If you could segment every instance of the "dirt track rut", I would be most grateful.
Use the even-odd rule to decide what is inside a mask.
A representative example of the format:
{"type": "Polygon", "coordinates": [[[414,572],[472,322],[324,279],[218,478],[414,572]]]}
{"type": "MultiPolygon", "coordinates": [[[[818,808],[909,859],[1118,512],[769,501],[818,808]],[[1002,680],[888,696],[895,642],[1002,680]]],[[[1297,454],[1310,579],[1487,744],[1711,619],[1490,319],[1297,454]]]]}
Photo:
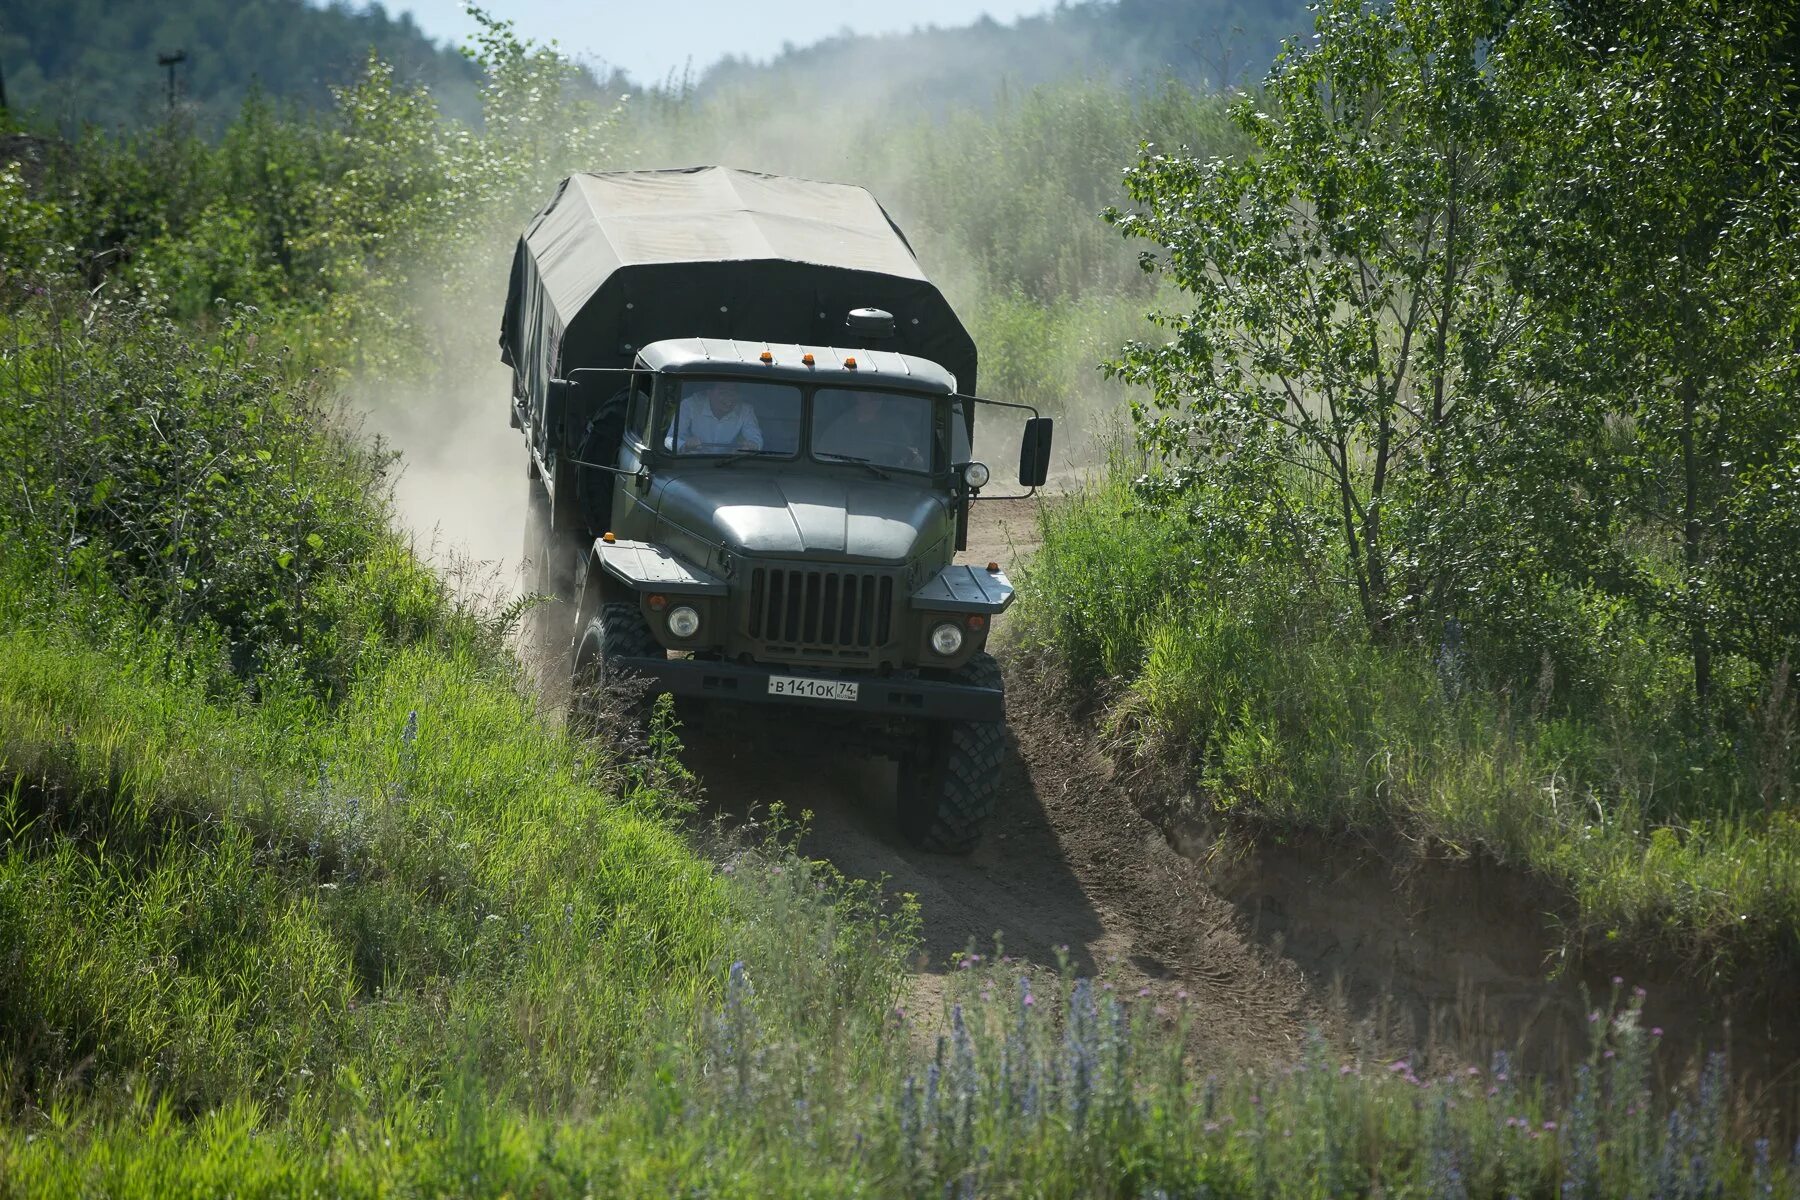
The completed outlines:
{"type": "MultiPolygon", "coordinates": [[[[1182,994],[1201,1015],[1202,1042],[1229,1056],[1283,1055],[1296,1048],[1310,1014],[1305,985],[1292,966],[1246,937],[1235,908],[1204,885],[1194,864],[1171,849],[1160,832],[1141,817],[1101,756],[1011,670],[1010,733],[1004,788],[981,848],[962,859],[921,853],[902,840],[893,819],[894,767],[882,761],[784,758],[746,746],[695,745],[689,757],[713,804],[730,814],[778,801],[813,815],[803,849],[856,878],[887,879],[890,890],[918,897],[924,941],[914,987],[914,1006],[931,1010],[953,957],[970,946],[987,953],[998,934],[1008,955],[1053,968],[1061,946],[1082,975],[1104,974],[1122,988],[1143,989],[1174,1003],[1182,994]]],[[[1035,546],[1035,511],[1022,501],[978,505],[964,562],[1015,562],[1035,546]]]]}

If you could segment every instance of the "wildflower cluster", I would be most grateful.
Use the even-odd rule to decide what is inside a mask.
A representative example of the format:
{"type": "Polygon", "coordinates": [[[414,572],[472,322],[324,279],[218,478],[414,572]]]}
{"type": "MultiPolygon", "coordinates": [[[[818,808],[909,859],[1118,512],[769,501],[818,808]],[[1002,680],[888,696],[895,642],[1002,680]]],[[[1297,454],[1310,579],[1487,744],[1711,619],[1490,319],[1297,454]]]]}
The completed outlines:
{"type": "Polygon", "coordinates": [[[1015,1180],[1057,1181],[1050,1194],[1115,1196],[1341,1194],[1383,1189],[1437,1196],[1554,1194],[1568,1198],[1622,1195],[1773,1195],[1779,1181],[1800,1179],[1793,1164],[1779,1165],[1766,1142],[1746,1154],[1726,1133],[1727,1079],[1723,1057],[1712,1059],[1691,1093],[1660,1103],[1649,1086],[1660,1033],[1643,1027],[1643,992],[1615,997],[1593,1020],[1593,1043],[1565,1098],[1516,1079],[1509,1055],[1497,1054],[1489,1066],[1427,1071],[1411,1057],[1379,1062],[1341,1061],[1323,1035],[1310,1036],[1299,1060],[1283,1068],[1194,1073],[1192,1063],[1207,1053],[1201,1022],[1184,998],[1169,1006],[1152,994],[1122,995],[1112,983],[1028,969],[970,954],[957,957],[942,1014],[889,1010],[888,1029],[908,1051],[885,1061],[886,1085],[853,1087],[783,1037],[781,1015],[750,987],[748,966],[734,963],[712,1028],[713,1112],[691,1114],[704,1129],[726,1127],[814,1164],[838,1164],[848,1176],[888,1180],[896,1195],[989,1195],[1015,1180]]]}

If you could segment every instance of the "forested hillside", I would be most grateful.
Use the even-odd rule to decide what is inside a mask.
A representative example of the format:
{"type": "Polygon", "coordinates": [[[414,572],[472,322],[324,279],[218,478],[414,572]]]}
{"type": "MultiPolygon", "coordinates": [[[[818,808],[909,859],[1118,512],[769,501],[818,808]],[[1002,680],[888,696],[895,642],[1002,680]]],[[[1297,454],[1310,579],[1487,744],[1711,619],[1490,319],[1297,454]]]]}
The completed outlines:
{"type": "Polygon", "coordinates": [[[273,98],[313,109],[330,105],[330,87],[355,80],[372,50],[404,81],[428,85],[446,113],[472,117],[477,72],[454,48],[438,45],[423,35],[407,13],[391,18],[381,6],[315,5],[302,0],[183,0],[179,3],[144,3],[139,0],[0,0],[0,62],[9,107],[69,130],[87,121],[106,127],[140,127],[159,119],[166,107],[167,72],[158,63],[159,53],[184,51],[187,59],[176,67],[177,97],[203,129],[216,130],[234,115],[251,88],[260,88],[273,98]]]}
{"type": "MultiPolygon", "coordinates": [[[[446,115],[473,118],[476,72],[458,53],[427,38],[401,6],[334,4],[325,7],[300,0],[195,0],[149,5],[122,0],[74,0],[66,5],[0,0],[0,65],[10,106],[70,130],[84,121],[107,127],[143,127],[165,111],[167,75],[157,55],[181,49],[188,57],[176,70],[178,98],[204,130],[218,131],[254,86],[276,99],[316,110],[330,104],[330,88],[351,81],[372,49],[406,82],[426,85],[446,115]]],[[[768,64],[736,59],[696,67],[696,79],[641,81],[711,97],[753,93],[806,108],[827,104],[840,116],[892,104],[917,113],[991,104],[998,91],[1072,79],[1105,80],[1150,88],[1169,80],[1206,85],[1255,83],[1287,38],[1304,33],[1310,21],[1301,0],[1087,0],[1006,25],[985,18],[965,27],[929,28],[888,36],[839,35],[789,48],[768,64]]],[[[625,90],[623,77],[603,81],[609,90],[625,90]]]]}
{"type": "Polygon", "coordinates": [[[929,28],[888,36],[841,35],[787,50],[767,65],[729,59],[704,74],[699,87],[703,94],[765,91],[863,112],[880,103],[911,111],[942,112],[961,106],[991,104],[999,92],[1070,79],[1103,80],[1149,88],[1170,80],[1211,87],[1252,85],[1260,81],[1285,40],[1307,34],[1312,23],[1303,0],[1087,0],[1006,25],[985,18],[965,27],[929,28]]]}

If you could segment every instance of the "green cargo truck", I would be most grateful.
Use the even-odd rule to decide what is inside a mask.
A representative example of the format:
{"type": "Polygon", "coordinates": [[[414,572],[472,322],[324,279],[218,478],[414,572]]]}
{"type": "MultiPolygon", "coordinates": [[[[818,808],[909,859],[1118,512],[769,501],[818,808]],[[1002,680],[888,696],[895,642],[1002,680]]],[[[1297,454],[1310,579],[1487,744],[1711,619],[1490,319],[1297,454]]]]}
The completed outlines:
{"type": "MultiPolygon", "coordinates": [[[[917,846],[955,853],[973,848],[994,802],[1004,752],[1003,678],[985,647],[993,618],[1012,602],[1013,588],[997,566],[953,562],[966,545],[970,508],[991,480],[973,452],[977,408],[975,344],[886,213],[863,188],[710,168],[573,175],[534,219],[517,245],[501,336],[502,360],[513,369],[511,420],[528,442],[531,503],[526,546],[540,593],[562,601],[545,607],[544,638],[567,663],[579,711],[591,690],[628,676],[675,697],[697,721],[760,737],[795,734],[840,752],[885,754],[898,760],[898,824],[917,846]]],[[[1018,484],[1039,487],[1048,472],[1052,423],[1024,406],[997,404],[1023,413],[1018,484]]]]}

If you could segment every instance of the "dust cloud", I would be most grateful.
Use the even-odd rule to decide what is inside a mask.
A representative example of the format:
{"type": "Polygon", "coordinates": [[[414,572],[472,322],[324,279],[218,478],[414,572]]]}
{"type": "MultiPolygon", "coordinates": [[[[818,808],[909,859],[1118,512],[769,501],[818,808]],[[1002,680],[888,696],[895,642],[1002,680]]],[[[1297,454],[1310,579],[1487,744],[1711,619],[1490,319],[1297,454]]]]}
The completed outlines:
{"type": "Polygon", "coordinates": [[[416,551],[439,571],[504,600],[520,593],[519,565],[527,495],[524,441],[508,424],[509,371],[497,361],[433,388],[360,385],[354,390],[368,431],[401,453],[393,494],[394,518],[413,538],[416,551]]]}

